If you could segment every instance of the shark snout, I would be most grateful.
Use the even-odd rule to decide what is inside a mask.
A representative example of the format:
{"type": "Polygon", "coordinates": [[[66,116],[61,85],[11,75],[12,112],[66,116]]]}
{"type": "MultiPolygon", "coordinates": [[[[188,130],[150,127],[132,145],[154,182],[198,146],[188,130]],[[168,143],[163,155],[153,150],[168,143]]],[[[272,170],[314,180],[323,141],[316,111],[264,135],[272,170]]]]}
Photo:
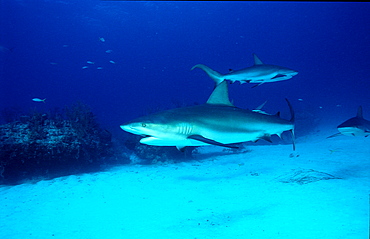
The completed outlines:
{"type": "Polygon", "coordinates": [[[280,69],[279,74],[292,76],[292,77],[298,74],[298,72],[294,70],[288,69],[283,69],[285,70],[281,70],[280,69]]]}
{"type": "Polygon", "coordinates": [[[133,128],[128,125],[120,125],[120,128],[125,131],[126,131],[133,130],[131,129],[133,128]]]}
{"type": "Polygon", "coordinates": [[[134,127],[130,124],[122,124],[124,125],[120,125],[120,128],[125,131],[131,133],[135,134],[139,134],[140,132],[134,127]]]}
{"type": "Polygon", "coordinates": [[[293,76],[294,76],[298,74],[298,72],[296,71],[291,71],[293,72],[289,74],[293,76]]]}

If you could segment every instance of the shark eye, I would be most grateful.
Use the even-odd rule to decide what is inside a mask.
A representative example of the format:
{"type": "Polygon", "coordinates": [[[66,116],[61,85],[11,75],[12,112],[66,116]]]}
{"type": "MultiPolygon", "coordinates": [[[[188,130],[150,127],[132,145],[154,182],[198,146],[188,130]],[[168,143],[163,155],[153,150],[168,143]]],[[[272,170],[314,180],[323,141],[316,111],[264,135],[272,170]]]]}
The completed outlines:
{"type": "Polygon", "coordinates": [[[144,123],[142,123],[142,127],[144,127],[145,129],[146,125],[145,123],[144,123]]]}

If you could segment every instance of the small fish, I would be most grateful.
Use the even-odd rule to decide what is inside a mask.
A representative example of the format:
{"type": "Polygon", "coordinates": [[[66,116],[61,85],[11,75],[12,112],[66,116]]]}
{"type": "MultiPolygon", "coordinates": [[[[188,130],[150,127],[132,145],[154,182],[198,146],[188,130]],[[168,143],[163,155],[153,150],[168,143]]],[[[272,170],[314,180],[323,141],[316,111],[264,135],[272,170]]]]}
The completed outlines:
{"type": "Polygon", "coordinates": [[[8,48],[4,46],[0,45],[0,52],[7,53],[12,52],[13,48],[8,48]]]}
{"type": "Polygon", "coordinates": [[[86,62],[89,64],[95,64],[95,62],[89,61],[86,62]]]}
{"type": "Polygon", "coordinates": [[[83,66],[82,69],[87,69],[89,67],[87,66],[83,66]]]}
{"type": "Polygon", "coordinates": [[[298,101],[303,101],[303,99],[298,99],[298,101]]]}
{"type": "Polygon", "coordinates": [[[115,64],[117,62],[115,62],[111,60],[110,62],[109,60],[110,63],[115,64]]]}
{"type": "Polygon", "coordinates": [[[99,37],[99,39],[101,42],[105,42],[105,39],[103,37],[99,37]]]}
{"type": "Polygon", "coordinates": [[[70,45],[63,45],[63,47],[68,47],[70,45]]]}
{"type": "Polygon", "coordinates": [[[50,62],[51,65],[57,65],[59,63],[54,62],[50,62]]]}
{"type": "Polygon", "coordinates": [[[97,67],[98,71],[99,70],[103,69],[103,67],[97,67]]]}
{"type": "Polygon", "coordinates": [[[110,50],[107,50],[104,52],[108,53],[112,53],[114,51],[110,50]]]}
{"type": "Polygon", "coordinates": [[[33,98],[32,101],[37,102],[41,102],[45,103],[46,98],[44,99],[37,98],[33,98]]]}

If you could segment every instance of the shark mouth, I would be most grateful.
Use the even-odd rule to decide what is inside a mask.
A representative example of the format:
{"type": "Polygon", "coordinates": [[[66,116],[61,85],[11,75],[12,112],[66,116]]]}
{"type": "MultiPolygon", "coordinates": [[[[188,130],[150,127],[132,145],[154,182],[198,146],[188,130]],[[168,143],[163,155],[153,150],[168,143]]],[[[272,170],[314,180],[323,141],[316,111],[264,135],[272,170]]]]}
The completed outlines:
{"type": "Polygon", "coordinates": [[[277,74],[277,75],[270,79],[275,79],[279,78],[288,77],[288,75],[277,74]]]}

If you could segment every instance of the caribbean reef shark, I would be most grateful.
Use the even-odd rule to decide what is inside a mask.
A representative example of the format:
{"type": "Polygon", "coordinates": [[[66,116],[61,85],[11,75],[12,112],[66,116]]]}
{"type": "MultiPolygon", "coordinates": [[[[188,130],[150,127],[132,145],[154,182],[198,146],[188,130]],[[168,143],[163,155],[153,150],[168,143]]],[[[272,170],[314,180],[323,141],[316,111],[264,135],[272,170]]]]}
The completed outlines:
{"type": "Polygon", "coordinates": [[[254,53],[254,65],[243,69],[234,71],[230,70],[230,72],[226,74],[221,74],[218,72],[213,70],[207,66],[202,64],[198,64],[192,67],[191,70],[199,68],[205,71],[207,75],[211,78],[218,84],[225,80],[229,80],[233,83],[238,80],[241,84],[246,83],[255,83],[259,84],[252,87],[258,86],[264,83],[280,81],[289,79],[298,74],[298,72],[281,66],[264,64],[262,62],[254,53]]]}
{"type": "Polygon", "coordinates": [[[363,136],[368,137],[370,134],[370,121],[363,118],[363,113],[362,106],[359,106],[358,109],[356,117],[351,118],[347,120],[338,126],[337,127],[337,128],[340,133],[335,134],[328,137],[326,138],[329,138],[341,135],[356,136],[363,136]]]}
{"type": "Polygon", "coordinates": [[[235,107],[229,100],[228,91],[228,83],[225,81],[215,87],[206,104],[172,109],[141,117],[120,126],[125,131],[134,134],[143,136],[140,142],[144,144],[158,146],[176,146],[179,150],[183,150],[187,146],[192,146],[215,145],[232,148],[239,148],[233,144],[248,141],[256,141],[263,139],[271,142],[270,136],[276,134],[279,136],[285,131],[291,131],[293,140],[293,149],[295,149],[294,136],[294,112],[291,105],[287,99],[292,117],[290,121],[281,118],[276,115],[269,115],[235,107]]]}

